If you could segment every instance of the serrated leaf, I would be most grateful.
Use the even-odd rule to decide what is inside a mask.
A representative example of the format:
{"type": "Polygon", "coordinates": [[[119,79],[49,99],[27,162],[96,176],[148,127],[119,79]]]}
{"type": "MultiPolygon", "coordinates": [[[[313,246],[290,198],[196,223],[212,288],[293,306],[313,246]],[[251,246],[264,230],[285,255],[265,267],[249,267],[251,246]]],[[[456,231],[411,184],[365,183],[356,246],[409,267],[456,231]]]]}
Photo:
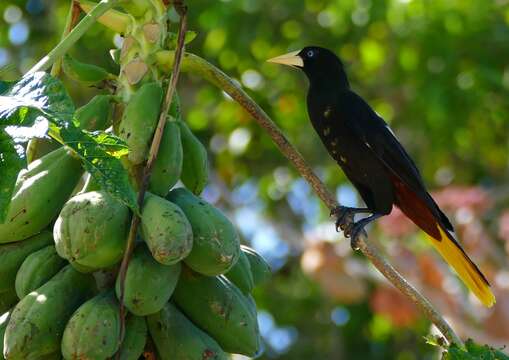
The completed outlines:
{"type": "Polygon", "coordinates": [[[501,351],[493,348],[487,345],[476,344],[473,340],[469,339],[465,344],[465,349],[463,349],[454,344],[447,348],[447,352],[444,353],[443,358],[445,360],[474,360],[478,359],[489,360],[509,360],[509,356],[508,356],[501,351]]]}
{"type": "Polygon", "coordinates": [[[84,132],[89,134],[89,136],[93,137],[96,142],[109,154],[114,157],[118,159],[128,154],[128,146],[124,140],[112,134],[101,131],[96,131],[92,132],[84,131],[84,132]]]}
{"type": "Polygon", "coordinates": [[[119,159],[109,153],[112,152],[118,154],[125,153],[125,144],[118,142],[116,137],[112,135],[101,133],[91,133],[80,129],[71,124],[62,129],[52,124],[50,134],[53,138],[58,139],[66,145],[73,149],[82,160],[85,168],[93,177],[96,182],[101,186],[101,188],[128,206],[134,213],[139,214],[139,210],[135,193],[129,181],[128,174],[119,159]]]}
{"type": "Polygon", "coordinates": [[[127,146],[118,137],[100,132],[91,133],[77,128],[73,122],[74,106],[72,100],[60,80],[44,72],[37,72],[26,76],[8,88],[0,97],[0,127],[11,125],[26,127],[31,126],[35,127],[41,119],[49,121],[50,135],[58,141],[72,148],[82,160],[86,169],[102,187],[106,191],[124,203],[135,212],[139,213],[136,199],[136,195],[129,182],[128,175],[118,158],[127,153],[127,146]]]}
{"type": "Polygon", "coordinates": [[[483,345],[475,343],[472,339],[468,339],[465,344],[466,348],[470,354],[483,359],[490,360],[490,359],[497,360],[509,360],[509,356],[506,355],[500,351],[492,347],[487,345],[483,345]]]}
{"type": "Polygon", "coordinates": [[[2,130],[0,130],[0,210],[0,223],[4,222],[12,196],[17,177],[20,170],[24,167],[25,161],[19,152],[20,150],[22,153],[22,149],[17,149],[11,137],[2,130]]]}
{"type": "Polygon", "coordinates": [[[72,122],[72,117],[75,109],[72,100],[68,94],[60,80],[44,72],[36,72],[25,76],[17,82],[9,86],[7,90],[0,97],[0,126],[14,125],[19,126],[31,126],[36,122],[38,117],[42,116],[48,120],[62,124],[72,122]]]}
{"type": "Polygon", "coordinates": [[[446,353],[444,353],[443,359],[446,360],[476,360],[477,358],[467,352],[466,351],[455,346],[451,346],[446,353]]]}

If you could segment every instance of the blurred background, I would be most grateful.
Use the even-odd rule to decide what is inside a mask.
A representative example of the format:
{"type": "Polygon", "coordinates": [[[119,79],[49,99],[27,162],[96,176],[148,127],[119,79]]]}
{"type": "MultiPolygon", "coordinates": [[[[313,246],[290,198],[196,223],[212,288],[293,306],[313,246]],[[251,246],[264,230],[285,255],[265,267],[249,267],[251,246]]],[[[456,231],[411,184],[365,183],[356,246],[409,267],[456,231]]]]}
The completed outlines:
{"type": "MultiPolygon", "coordinates": [[[[312,44],[328,47],[342,56],[354,88],[384,117],[413,156],[435,198],[454,223],[464,247],[491,281],[498,302],[491,310],[484,309],[473,299],[425,240],[424,236],[396,210],[369,230],[370,238],[379,243],[398,270],[434,303],[461,336],[498,347],[509,343],[509,98],[509,1],[411,0],[279,0],[190,0],[190,28],[199,34],[187,49],[211,61],[240,82],[281,128],[344,205],[358,205],[359,198],[336,165],[330,160],[308,121],[305,106],[306,79],[300,72],[265,63],[265,59],[312,44]]],[[[434,332],[429,322],[401,295],[386,282],[361,255],[352,252],[348,241],[335,231],[327,210],[251,118],[224,94],[195,77],[185,75],[179,85],[185,119],[209,149],[212,180],[203,197],[225,210],[237,225],[244,242],[254,247],[270,261],[274,274],[272,282],[256,290],[255,297],[260,309],[259,321],[265,342],[262,359],[438,359],[437,349],[425,343],[423,337],[434,332]]],[[[0,2],[0,60],[1,76],[8,80],[18,78],[57,43],[64,25],[69,1],[21,0],[0,2]]],[[[96,24],[71,52],[77,59],[117,70],[107,51],[120,46],[122,37],[96,24]]],[[[66,84],[78,107],[98,92],[95,88],[84,88],[66,79],[66,84]]]]}

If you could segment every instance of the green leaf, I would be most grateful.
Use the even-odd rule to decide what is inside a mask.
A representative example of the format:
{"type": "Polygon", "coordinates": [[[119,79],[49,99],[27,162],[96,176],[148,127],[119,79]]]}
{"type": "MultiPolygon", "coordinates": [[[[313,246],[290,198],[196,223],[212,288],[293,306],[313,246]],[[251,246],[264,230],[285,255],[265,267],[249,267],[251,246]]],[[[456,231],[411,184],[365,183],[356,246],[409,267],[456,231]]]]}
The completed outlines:
{"type": "Polygon", "coordinates": [[[110,155],[118,159],[128,154],[128,147],[124,140],[112,134],[107,133],[103,131],[96,131],[92,132],[84,131],[86,134],[87,132],[89,136],[93,137],[97,144],[103,147],[106,152],[110,155]]]}
{"type": "MultiPolygon", "coordinates": [[[[17,177],[19,172],[24,166],[25,162],[23,157],[19,153],[11,137],[2,130],[0,130],[0,210],[0,223],[4,222],[12,196],[17,177]]],[[[22,152],[24,150],[18,149],[22,152]]]]}
{"type": "Polygon", "coordinates": [[[490,359],[497,360],[509,360],[509,356],[506,355],[500,351],[493,348],[493,347],[486,345],[482,345],[475,343],[472,339],[468,339],[465,345],[469,353],[479,358],[490,360],[490,359]]]}
{"type": "Polygon", "coordinates": [[[454,345],[450,347],[446,353],[444,353],[443,359],[446,360],[474,360],[478,359],[478,358],[470,354],[464,350],[460,348],[455,345],[454,345]]]}
{"type": "Polygon", "coordinates": [[[40,115],[50,121],[60,124],[60,125],[71,122],[74,111],[74,106],[72,100],[65,89],[61,81],[44,72],[36,72],[23,77],[17,82],[11,85],[0,97],[0,126],[14,125],[19,126],[32,126],[40,115]]]}
{"type": "Polygon", "coordinates": [[[134,212],[139,213],[135,193],[130,184],[127,172],[122,165],[119,158],[127,153],[127,147],[125,143],[115,136],[101,132],[87,132],[76,127],[73,122],[74,106],[71,99],[60,80],[42,72],[37,72],[26,76],[16,83],[10,86],[0,98],[0,127],[9,125],[22,126],[32,126],[43,117],[50,122],[50,136],[73,149],[82,160],[86,169],[102,187],[106,191],[130,207],[134,212]]]}
{"type": "Polygon", "coordinates": [[[474,360],[478,359],[489,360],[509,360],[509,356],[505,355],[502,351],[495,349],[487,345],[476,344],[473,340],[469,339],[465,344],[466,349],[463,349],[454,344],[450,346],[444,354],[443,357],[444,360],[474,360]]]}
{"type": "Polygon", "coordinates": [[[71,124],[63,128],[51,125],[50,135],[54,138],[72,148],[82,160],[85,168],[102,188],[110,194],[127,205],[134,213],[139,214],[139,210],[135,193],[129,181],[128,174],[120,161],[116,156],[121,156],[127,154],[127,148],[123,142],[114,136],[100,132],[91,133],[80,129],[71,124]]]}

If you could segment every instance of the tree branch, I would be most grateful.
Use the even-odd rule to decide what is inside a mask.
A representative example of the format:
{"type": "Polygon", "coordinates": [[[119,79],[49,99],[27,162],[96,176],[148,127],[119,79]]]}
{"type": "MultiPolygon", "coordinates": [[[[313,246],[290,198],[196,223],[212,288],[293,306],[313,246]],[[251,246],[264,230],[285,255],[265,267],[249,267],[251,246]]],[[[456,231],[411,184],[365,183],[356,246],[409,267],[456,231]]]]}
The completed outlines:
{"type": "MultiPolygon", "coordinates": [[[[269,135],[282,153],[292,163],[303,178],[307,180],[323,203],[332,211],[338,204],[335,198],[304,160],[302,156],[293,146],[278,127],[255,101],[251,99],[247,93],[229,77],[220,70],[205,60],[195,55],[186,53],[182,63],[182,71],[199,75],[225,92],[241,105],[269,135]]],[[[378,249],[362,234],[357,243],[359,249],[371,262],[391,283],[408,297],[440,331],[449,343],[455,343],[462,347],[463,343],[446,321],[427,299],[421,294],[400,274],[394,268],[384,257],[378,249]]],[[[157,60],[164,67],[170,67],[173,63],[174,54],[170,51],[158,53],[157,60]]]]}
{"type": "MultiPolygon", "coordinates": [[[[176,60],[173,65],[170,79],[166,94],[162,104],[159,118],[149,152],[147,163],[144,169],[137,200],[140,209],[142,209],[145,195],[149,182],[153,166],[157,156],[166,123],[167,115],[169,109],[175,92],[179,76],[182,58],[184,52],[185,42],[185,35],[187,27],[187,9],[180,1],[175,3],[175,7],[180,16],[180,22],[176,52],[175,56],[176,60]]],[[[133,215],[125,251],[119,271],[120,283],[120,297],[119,295],[121,322],[120,341],[121,343],[125,335],[125,316],[126,314],[124,302],[125,290],[125,278],[134,247],[136,236],[141,219],[135,213],[133,215]]],[[[118,360],[120,353],[117,353],[118,360]]]]}

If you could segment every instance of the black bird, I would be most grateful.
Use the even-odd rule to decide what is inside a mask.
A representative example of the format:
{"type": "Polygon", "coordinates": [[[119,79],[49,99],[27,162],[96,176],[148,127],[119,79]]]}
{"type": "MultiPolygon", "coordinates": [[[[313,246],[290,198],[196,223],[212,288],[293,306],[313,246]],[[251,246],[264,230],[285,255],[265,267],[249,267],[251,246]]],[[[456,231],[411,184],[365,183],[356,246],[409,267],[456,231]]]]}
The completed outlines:
{"type": "Polygon", "coordinates": [[[333,211],[337,218],[336,226],[344,230],[347,237],[351,237],[353,247],[356,240],[367,224],[385,215],[390,214],[395,204],[401,211],[429,236],[433,245],[441,255],[454,269],[466,285],[484,305],[490,307],[495,303],[495,298],[485,277],[461,247],[454,234],[453,226],[429,194],[415,164],[384,120],[371,108],[365,100],[351,89],[343,64],[335,54],[327,49],[315,46],[304,47],[304,49],[270,59],[269,62],[288,65],[301,69],[306,75],[310,84],[307,96],[308,114],[314,128],[331,156],[339,165],[360,194],[367,208],[355,208],[339,207],[333,211]],[[357,213],[365,213],[371,215],[354,223],[353,216],[357,213]]]}

